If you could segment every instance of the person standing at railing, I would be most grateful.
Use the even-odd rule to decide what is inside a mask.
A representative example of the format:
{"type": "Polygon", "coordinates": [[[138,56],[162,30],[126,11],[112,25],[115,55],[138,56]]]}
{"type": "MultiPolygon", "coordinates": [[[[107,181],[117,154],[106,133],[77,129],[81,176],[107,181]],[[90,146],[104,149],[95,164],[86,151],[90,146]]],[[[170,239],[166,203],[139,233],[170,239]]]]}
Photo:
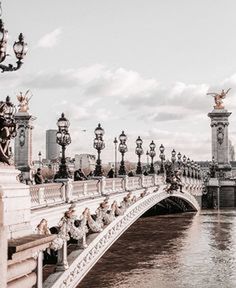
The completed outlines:
{"type": "Polygon", "coordinates": [[[35,184],[42,184],[44,182],[43,177],[41,173],[41,168],[38,168],[36,174],[35,173],[34,178],[35,184]]]}
{"type": "Polygon", "coordinates": [[[83,172],[82,169],[79,168],[78,170],[75,170],[74,175],[74,181],[80,181],[87,180],[87,178],[83,172]]]}
{"type": "Polygon", "coordinates": [[[111,168],[108,173],[107,176],[109,178],[114,178],[114,170],[111,168]]]}

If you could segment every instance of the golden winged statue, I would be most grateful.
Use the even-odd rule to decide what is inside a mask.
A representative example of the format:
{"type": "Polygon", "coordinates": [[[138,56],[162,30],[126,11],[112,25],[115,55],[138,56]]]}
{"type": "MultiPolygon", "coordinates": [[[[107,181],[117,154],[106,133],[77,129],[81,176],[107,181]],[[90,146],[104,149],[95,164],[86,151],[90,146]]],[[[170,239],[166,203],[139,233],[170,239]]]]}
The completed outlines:
{"type": "Polygon", "coordinates": [[[231,89],[230,87],[226,92],[223,88],[221,91],[221,93],[207,93],[207,95],[212,95],[214,98],[215,102],[216,106],[215,104],[214,109],[224,109],[223,100],[231,89]]]}
{"type": "Polygon", "coordinates": [[[23,94],[21,91],[19,95],[17,95],[17,98],[19,102],[18,107],[19,107],[18,112],[28,112],[29,108],[29,102],[33,95],[31,91],[29,90],[28,89],[24,95],[23,94]],[[29,98],[28,95],[28,94],[30,94],[29,98]]]}

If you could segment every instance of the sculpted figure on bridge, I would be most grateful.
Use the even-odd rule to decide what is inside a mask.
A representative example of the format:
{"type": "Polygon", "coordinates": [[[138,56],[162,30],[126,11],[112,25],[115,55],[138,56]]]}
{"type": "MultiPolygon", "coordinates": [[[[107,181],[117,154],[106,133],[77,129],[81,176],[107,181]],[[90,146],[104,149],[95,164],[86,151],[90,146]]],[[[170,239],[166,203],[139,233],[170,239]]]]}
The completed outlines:
{"type": "Polygon", "coordinates": [[[27,90],[25,94],[23,96],[23,94],[21,91],[19,95],[17,95],[17,98],[19,102],[18,107],[19,107],[18,112],[28,112],[29,108],[29,102],[33,95],[32,94],[30,91],[31,90],[27,90]],[[29,97],[27,96],[30,92],[31,96],[29,97]]]}
{"type": "Polygon", "coordinates": [[[227,91],[223,91],[225,90],[223,88],[222,91],[219,93],[214,93],[216,92],[207,93],[207,95],[212,95],[214,98],[216,106],[215,104],[214,108],[217,109],[224,109],[223,102],[223,100],[231,89],[230,87],[227,91]]]}
{"type": "Polygon", "coordinates": [[[182,193],[181,173],[179,170],[174,171],[173,167],[172,166],[171,162],[167,161],[166,161],[165,165],[166,177],[166,184],[167,182],[166,192],[171,193],[174,191],[178,190],[180,187],[180,192],[182,193]]]}
{"type": "Polygon", "coordinates": [[[86,210],[83,212],[81,220],[78,219],[75,214],[75,210],[71,209],[69,209],[69,210],[65,212],[64,217],[63,216],[59,223],[60,230],[57,237],[53,240],[51,245],[50,248],[54,250],[58,250],[58,249],[62,248],[63,244],[70,239],[70,237],[76,240],[78,240],[82,239],[82,247],[85,248],[87,247],[86,238],[86,233],[88,233],[88,229],[86,225],[87,224],[88,214],[88,210],[84,209],[86,210]]]}
{"type": "Polygon", "coordinates": [[[16,124],[14,119],[15,107],[10,101],[10,96],[6,96],[6,101],[0,101],[0,161],[9,165],[11,164],[11,158],[12,154],[11,152],[10,143],[11,139],[15,137],[16,135],[16,124]]]}

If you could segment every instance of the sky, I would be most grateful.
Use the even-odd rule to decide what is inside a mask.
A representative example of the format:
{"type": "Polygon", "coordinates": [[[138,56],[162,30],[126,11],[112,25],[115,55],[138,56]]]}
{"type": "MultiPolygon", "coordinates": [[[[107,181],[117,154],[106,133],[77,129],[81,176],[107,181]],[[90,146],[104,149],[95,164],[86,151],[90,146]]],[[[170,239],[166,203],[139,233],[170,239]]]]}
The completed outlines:
{"type": "Polygon", "coordinates": [[[0,98],[4,99],[7,94],[17,103],[16,96],[20,91],[24,92],[30,88],[33,96],[30,102],[30,113],[37,118],[34,122],[33,139],[33,152],[35,160],[39,151],[45,156],[46,129],[56,129],[56,123],[62,111],[70,121],[70,128],[72,143],[68,148],[68,154],[73,157],[75,153],[95,153],[93,146],[94,130],[99,122],[105,130],[104,138],[106,147],[102,153],[103,162],[114,161],[114,147],[113,140],[124,130],[128,137],[127,143],[128,147],[126,158],[134,162],[137,157],[134,152],[136,139],[138,135],[144,140],[143,147],[145,152],[153,139],[158,148],[162,143],[166,148],[166,158],[170,157],[170,151],[174,148],[194,160],[205,160],[211,158],[211,135],[210,120],[206,115],[213,109],[214,101],[206,92],[217,92],[224,88],[232,88],[224,102],[227,109],[233,113],[230,117],[229,137],[236,145],[236,41],[234,29],[236,25],[236,4],[235,0],[110,0],[72,0],[68,1],[54,0],[17,0],[2,0],[3,13],[2,18],[9,33],[9,63],[15,63],[12,45],[22,31],[29,46],[29,51],[20,71],[0,74],[0,98]]]}

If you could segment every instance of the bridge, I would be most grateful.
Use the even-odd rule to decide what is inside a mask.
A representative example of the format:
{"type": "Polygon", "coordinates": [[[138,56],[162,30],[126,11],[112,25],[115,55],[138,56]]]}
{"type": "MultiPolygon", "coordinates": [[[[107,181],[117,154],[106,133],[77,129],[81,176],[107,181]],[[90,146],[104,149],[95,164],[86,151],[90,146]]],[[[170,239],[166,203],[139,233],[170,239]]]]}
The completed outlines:
{"type": "MultiPolygon", "coordinates": [[[[47,219],[49,228],[57,227],[59,222],[65,211],[69,209],[72,203],[77,215],[81,215],[86,206],[90,209],[91,214],[95,214],[100,203],[106,199],[109,207],[115,199],[119,205],[128,193],[137,199],[124,211],[122,215],[118,216],[108,225],[106,225],[100,233],[92,233],[87,236],[87,241],[88,247],[83,249],[77,244],[72,252],[68,253],[67,244],[65,240],[62,248],[58,252],[58,261],[57,268],[54,273],[49,276],[43,284],[42,279],[43,268],[41,264],[36,276],[37,287],[76,287],[83,278],[115,241],[140,217],[150,209],[156,205],[162,209],[173,207],[179,211],[196,211],[200,210],[202,190],[202,180],[195,178],[182,176],[181,180],[182,184],[182,193],[179,189],[167,192],[168,184],[166,184],[164,175],[157,175],[145,176],[142,175],[134,177],[106,178],[95,179],[84,181],[70,181],[65,184],[59,183],[54,183],[30,186],[31,210],[31,227],[35,228],[43,218],[47,219]]],[[[44,251],[50,247],[50,242],[44,247],[44,251]]]]}

